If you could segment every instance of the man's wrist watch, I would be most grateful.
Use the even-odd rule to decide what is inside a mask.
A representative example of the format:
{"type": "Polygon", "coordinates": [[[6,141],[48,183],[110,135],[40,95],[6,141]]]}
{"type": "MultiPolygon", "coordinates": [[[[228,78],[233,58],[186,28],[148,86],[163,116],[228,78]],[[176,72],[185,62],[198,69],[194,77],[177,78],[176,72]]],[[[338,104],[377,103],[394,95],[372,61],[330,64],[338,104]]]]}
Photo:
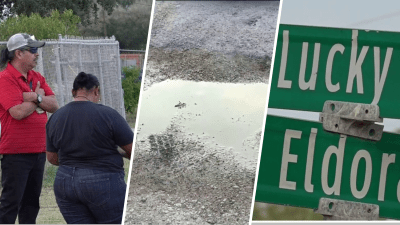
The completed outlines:
{"type": "Polygon", "coordinates": [[[40,104],[42,101],[43,100],[41,95],[39,94],[37,94],[37,104],[40,104]]]}

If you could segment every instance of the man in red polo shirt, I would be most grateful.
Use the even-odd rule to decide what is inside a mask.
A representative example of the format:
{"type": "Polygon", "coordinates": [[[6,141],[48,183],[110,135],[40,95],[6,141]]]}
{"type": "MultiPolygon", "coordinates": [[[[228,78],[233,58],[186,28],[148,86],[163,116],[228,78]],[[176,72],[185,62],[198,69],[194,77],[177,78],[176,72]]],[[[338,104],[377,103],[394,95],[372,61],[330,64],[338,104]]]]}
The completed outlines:
{"type": "Polygon", "coordinates": [[[1,51],[0,66],[7,66],[0,74],[0,115],[1,129],[0,148],[2,177],[2,184],[3,188],[0,200],[0,223],[4,224],[15,223],[18,214],[19,223],[35,224],[39,210],[39,199],[41,191],[46,154],[46,140],[45,127],[47,120],[47,115],[45,111],[52,113],[58,109],[57,101],[53,92],[41,74],[32,70],[36,66],[38,55],[37,50],[46,44],[37,40],[32,36],[20,33],[14,35],[8,40],[6,49],[1,51]]]}

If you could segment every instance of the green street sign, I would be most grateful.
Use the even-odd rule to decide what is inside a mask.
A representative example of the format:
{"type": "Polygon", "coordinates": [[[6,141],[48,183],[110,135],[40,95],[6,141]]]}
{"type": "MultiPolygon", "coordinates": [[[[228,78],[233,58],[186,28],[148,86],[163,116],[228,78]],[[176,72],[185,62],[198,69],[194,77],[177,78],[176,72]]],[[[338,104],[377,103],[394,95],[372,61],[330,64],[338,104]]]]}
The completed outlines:
{"type": "Polygon", "coordinates": [[[319,200],[323,198],[337,199],[378,205],[380,217],[400,219],[400,135],[384,133],[380,142],[369,141],[324,131],[321,123],[280,117],[268,115],[266,122],[255,200],[257,201],[310,208],[318,208],[319,200]]]}
{"type": "Polygon", "coordinates": [[[400,118],[400,104],[398,104],[398,97],[400,93],[400,39],[400,33],[364,30],[343,29],[288,25],[280,24],[275,56],[269,103],[268,107],[320,112],[326,100],[340,101],[379,105],[382,118],[400,118]]]}

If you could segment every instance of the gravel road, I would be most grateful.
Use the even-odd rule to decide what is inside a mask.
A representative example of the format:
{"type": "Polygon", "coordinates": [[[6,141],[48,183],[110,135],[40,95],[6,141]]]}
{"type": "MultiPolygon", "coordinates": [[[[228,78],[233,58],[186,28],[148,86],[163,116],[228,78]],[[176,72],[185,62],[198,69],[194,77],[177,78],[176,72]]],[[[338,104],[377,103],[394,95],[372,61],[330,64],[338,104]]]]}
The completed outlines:
{"type": "Polygon", "coordinates": [[[167,79],[182,79],[186,80],[243,83],[268,82],[268,77],[272,55],[279,6],[279,2],[242,1],[219,1],[215,2],[205,1],[173,2],[166,1],[164,2],[156,2],[155,12],[152,29],[146,76],[144,83],[145,91],[153,82],[160,82],[167,79]]]}
{"type": "Polygon", "coordinates": [[[154,18],[152,31],[151,44],[152,48],[162,48],[166,50],[177,50],[181,51],[191,49],[203,49],[208,51],[217,52],[224,54],[237,55],[237,54],[252,57],[263,58],[267,56],[271,57],[273,50],[273,41],[275,34],[279,2],[264,2],[260,1],[252,2],[228,1],[219,1],[211,2],[207,1],[175,2],[157,2],[156,9],[156,15],[154,18]]]}
{"type": "MultiPolygon", "coordinates": [[[[134,157],[125,220],[125,224],[248,224],[254,185],[255,167],[247,168],[238,163],[226,147],[216,145],[209,145],[209,139],[192,136],[189,127],[182,126],[182,120],[190,119],[177,114],[166,130],[151,135],[138,133],[134,151],[134,157]]],[[[222,83],[268,83],[268,79],[278,12],[279,2],[245,2],[198,1],[186,2],[157,1],[155,11],[146,71],[144,78],[144,90],[150,89],[151,85],[168,79],[175,80],[201,81],[222,83]]],[[[261,135],[261,131],[244,137],[247,151],[258,151],[261,135]]],[[[140,115],[147,113],[140,111],[137,129],[141,131],[140,115]]]]}

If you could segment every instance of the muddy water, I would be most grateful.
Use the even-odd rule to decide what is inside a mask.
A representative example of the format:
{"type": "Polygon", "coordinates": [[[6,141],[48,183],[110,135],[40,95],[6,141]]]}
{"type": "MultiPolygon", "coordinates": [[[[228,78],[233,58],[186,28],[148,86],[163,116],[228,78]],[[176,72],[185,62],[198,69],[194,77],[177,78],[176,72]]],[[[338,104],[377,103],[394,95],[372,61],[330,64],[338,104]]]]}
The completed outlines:
{"type": "Polygon", "coordinates": [[[264,114],[268,84],[259,83],[253,84],[242,84],[198,82],[175,80],[168,80],[160,83],[154,84],[147,90],[143,92],[138,128],[138,137],[142,138],[152,134],[163,132],[171,123],[176,123],[184,127],[186,133],[193,138],[203,142],[208,145],[223,146],[234,154],[236,159],[247,167],[251,163],[251,167],[256,167],[255,162],[258,156],[259,142],[257,139],[257,133],[261,132],[264,114]]]}

